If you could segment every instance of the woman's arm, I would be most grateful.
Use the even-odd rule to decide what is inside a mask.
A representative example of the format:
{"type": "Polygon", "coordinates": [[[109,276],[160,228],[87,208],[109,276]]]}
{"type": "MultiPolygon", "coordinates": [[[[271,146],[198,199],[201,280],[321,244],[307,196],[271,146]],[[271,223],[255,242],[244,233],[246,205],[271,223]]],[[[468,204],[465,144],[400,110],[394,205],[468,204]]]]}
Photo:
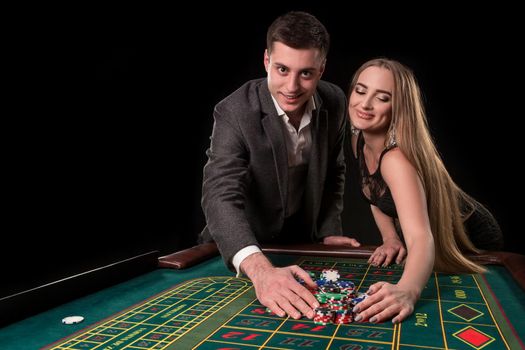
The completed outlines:
{"type": "Polygon", "coordinates": [[[434,262],[434,243],[430,226],[426,202],[426,198],[422,184],[416,171],[400,150],[396,148],[387,153],[383,158],[381,169],[381,173],[391,192],[395,203],[408,252],[404,270],[400,280],[395,285],[384,282],[379,282],[371,286],[368,292],[370,296],[362,302],[356,306],[355,310],[358,314],[355,321],[368,320],[374,323],[383,321],[391,318],[394,323],[400,322],[410,315],[432,271],[434,262]]]}

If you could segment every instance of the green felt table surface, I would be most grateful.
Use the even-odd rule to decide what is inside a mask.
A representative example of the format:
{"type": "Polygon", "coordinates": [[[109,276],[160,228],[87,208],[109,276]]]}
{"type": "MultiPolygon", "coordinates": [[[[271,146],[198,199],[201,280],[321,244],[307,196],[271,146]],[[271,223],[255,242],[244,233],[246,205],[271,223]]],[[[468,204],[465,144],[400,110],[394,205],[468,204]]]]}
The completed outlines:
{"type": "MultiPolygon", "coordinates": [[[[449,335],[444,337],[443,332],[467,332],[470,325],[487,332],[481,334],[500,334],[484,345],[482,349],[522,349],[525,329],[525,293],[502,266],[490,266],[488,273],[471,278],[467,275],[451,276],[435,274],[430,280],[412,316],[399,326],[387,323],[375,330],[387,334],[391,341],[379,341],[375,344],[369,340],[360,345],[388,349],[396,348],[401,349],[470,349],[475,348],[449,335]],[[453,319],[448,310],[460,307],[465,289],[469,293],[467,307],[473,306],[481,312],[474,321],[464,322],[453,319]],[[437,289],[436,285],[442,286],[455,278],[464,281],[461,287],[448,286],[437,289]],[[423,329],[432,324],[442,324],[443,319],[448,324],[446,329],[440,326],[430,331],[423,329]],[[486,326],[493,319],[497,325],[486,326]],[[495,328],[499,329],[494,333],[489,333],[495,328]],[[414,337],[423,337],[415,342],[414,337]],[[436,296],[436,290],[443,294],[436,296]],[[443,311],[437,312],[438,306],[443,311]],[[414,346],[415,343],[424,345],[414,346]]],[[[0,349],[38,349],[49,345],[73,334],[110,319],[124,310],[132,309],[145,301],[187,282],[209,276],[234,277],[233,273],[226,269],[220,257],[216,257],[184,270],[158,269],[125,282],[86,296],[0,329],[0,349]],[[64,325],[61,321],[64,316],[81,315],[86,319],[77,325],[64,325]]],[[[310,269],[317,264],[318,270],[338,264],[343,272],[348,267],[350,279],[360,280],[360,273],[353,274],[354,265],[364,264],[366,260],[278,255],[270,255],[275,264],[284,266],[295,262],[310,269]]],[[[174,343],[160,348],[181,349],[200,344],[199,349],[218,349],[220,344],[210,336],[209,341],[201,343],[189,336],[174,343]]],[[[329,343],[323,336],[318,337],[320,348],[347,349],[342,338],[336,335],[329,343]]],[[[258,302],[248,280],[244,298],[235,302],[246,304],[252,302],[255,308],[258,302]]],[[[362,288],[385,276],[374,276],[371,270],[367,269],[368,279],[361,284],[362,288]]],[[[280,325],[281,329],[290,328],[288,333],[283,331],[281,338],[299,328],[299,324],[289,323],[280,325]]],[[[353,323],[351,331],[375,329],[364,324],[353,323]]],[[[289,341],[293,345],[270,346],[271,342],[267,344],[268,348],[281,349],[294,349],[299,347],[289,341]]],[[[238,345],[234,348],[245,349],[254,349],[260,346],[244,345],[238,345]]],[[[115,349],[119,346],[101,346],[96,349],[115,349]]],[[[281,322],[273,317],[268,317],[273,322],[281,322]]],[[[401,270],[393,269],[393,276],[401,270]]],[[[347,330],[347,336],[354,334],[347,330]]],[[[227,313],[229,308],[222,310],[227,313]]]]}

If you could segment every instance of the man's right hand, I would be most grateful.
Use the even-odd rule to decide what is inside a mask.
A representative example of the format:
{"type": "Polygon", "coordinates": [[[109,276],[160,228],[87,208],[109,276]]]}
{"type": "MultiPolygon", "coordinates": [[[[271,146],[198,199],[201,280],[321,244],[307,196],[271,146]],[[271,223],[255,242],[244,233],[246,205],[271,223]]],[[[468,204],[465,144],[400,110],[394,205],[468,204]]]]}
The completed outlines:
{"type": "Polygon", "coordinates": [[[298,282],[296,278],[304,280],[305,284],[313,289],[318,288],[316,284],[311,278],[308,273],[296,265],[279,268],[273,266],[263,253],[254,253],[243,260],[240,267],[243,272],[248,276],[253,283],[258,300],[276,314],[281,317],[288,315],[295,319],[300,319],[303,315],[311,319],[314,317],[314,308],[319,307],[319,303],[310,291],[298,282]]]}

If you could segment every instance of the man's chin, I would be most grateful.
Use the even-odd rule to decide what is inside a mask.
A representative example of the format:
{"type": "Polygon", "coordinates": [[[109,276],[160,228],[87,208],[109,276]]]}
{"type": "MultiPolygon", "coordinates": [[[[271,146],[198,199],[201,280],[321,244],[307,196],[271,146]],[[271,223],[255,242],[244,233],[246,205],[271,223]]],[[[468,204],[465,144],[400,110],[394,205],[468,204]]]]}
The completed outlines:
{"type": "Polygon", "coordinates": [[[298,100],[297,102],[292,103],[288,103],[282,104],[284,105],[284,109],[281,105],[281,107],[286,114],[292,114],[297,113],[297,112],[304,103],[298,100]]]}

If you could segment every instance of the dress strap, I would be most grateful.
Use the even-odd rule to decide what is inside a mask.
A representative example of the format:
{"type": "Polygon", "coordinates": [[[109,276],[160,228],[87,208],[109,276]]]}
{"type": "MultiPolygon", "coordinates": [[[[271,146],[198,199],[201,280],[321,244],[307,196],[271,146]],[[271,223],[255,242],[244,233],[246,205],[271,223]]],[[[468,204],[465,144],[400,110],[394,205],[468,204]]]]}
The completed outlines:
{"type": "Polygon", "coordinates": [[[397,146],[395,143],[394,145],[387,147],[383,150],[380,156],[379,161],[378,169],[380,169],[381,163],[384,156],[387,152],[397,147],[397,146]]]}

